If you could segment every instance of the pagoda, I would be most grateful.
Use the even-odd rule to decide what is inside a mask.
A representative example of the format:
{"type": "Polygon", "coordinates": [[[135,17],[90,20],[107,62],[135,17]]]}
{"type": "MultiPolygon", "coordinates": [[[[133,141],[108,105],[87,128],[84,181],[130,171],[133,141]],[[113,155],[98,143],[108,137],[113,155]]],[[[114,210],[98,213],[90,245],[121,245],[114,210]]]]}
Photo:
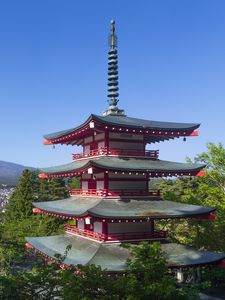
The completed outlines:
{"type": "Polygon", "coordinates": [[[160,160],[158,150],[146,150],[146,145],[182,137],[183,138],[197,136],[200,124],[192,123],[186,123],[164,122],[140,119],[126,116],[124,110],[118,108],[118,79],[117,38],[115,32],[115,22],[111,21],[108,58],[108,109],[101,115],[91,114],[85,122],[74,128],[50,134],[44,136],[44,145],[51,145],[61,144],[83,146],[83,153],[73,154],[73,161],[65,165],[41,169],[40,178],[61,178],[77,176],[81,178],[81,189],[70,189],[70,198],[54,201],[47,201],[35,202],[33,212],[55,216],[69,220],[65,228],[65,233],[60,235],[43,237],[28,237],[26,246],[34,251],[43,255],[50,260],[57,260],[57,254],[63,255],[67,246],[72,246],[64,262],[63,267],[80,264],[84,265],[93,264],[98,265],[112,273],[126,273],[126,261],[129,256],[129,249],[122,247],[123,242],[138,243],[145,240],[151,242],[160,241],[167,260],[168,268],[173,269],[182,278],[181,270],[190,268],[196,269],[200,266],[211,264],[222,265],[225,254],[193,249],[192,247],[171,243],[167,240],[168,232],[155,229],[155,222],[162,220],[193,218],[211,220],[215,219],[214,208],[191,205],[161,200],[160,190],[149,190],[149,182],[154,178],[182,176],[203,176],[205,165],[182,163],[160,160]]]}

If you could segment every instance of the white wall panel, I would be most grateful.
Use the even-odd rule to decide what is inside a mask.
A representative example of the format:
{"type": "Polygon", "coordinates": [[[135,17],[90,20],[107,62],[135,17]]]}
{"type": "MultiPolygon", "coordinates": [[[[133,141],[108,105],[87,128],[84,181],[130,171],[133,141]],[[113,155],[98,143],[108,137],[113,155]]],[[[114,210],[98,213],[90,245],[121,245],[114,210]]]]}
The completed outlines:
{"type": "Polygon", "coordinates": [[[82,181],[82,190],[88,190],[88,181],[82,181]]]}
{"type": "Polygon", "coordinates": [[[98,233],[102,233],[102,222],[99,222],[95,221],[93,225],[94,225],[94,230],[93,231],[98,233]]]}
{"type": "Polygon", "coordinates": [[[101,190],[104,189],[104,181],[102,180],[97,180],[96,184],[97,182],[96,188],[97,190],[101,190]]]}
{"type": "Polygon", "coordinates": [[[80,229],[84,229],[84,220],[77,220],[77,228],[80,229]]]}

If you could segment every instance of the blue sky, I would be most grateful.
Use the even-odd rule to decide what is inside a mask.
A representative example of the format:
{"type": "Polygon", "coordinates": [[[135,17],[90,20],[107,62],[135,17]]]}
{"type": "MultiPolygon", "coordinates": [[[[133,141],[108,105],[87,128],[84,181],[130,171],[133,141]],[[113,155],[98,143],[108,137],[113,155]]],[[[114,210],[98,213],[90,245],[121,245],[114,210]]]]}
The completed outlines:
{"type": "Polygon", "coordinates": [[[124,1],[118,0],[111,1],[101,0],[38,0],[0,1],[0,118],[1,137],[0,160],[10,161],[30,166],[50,166],[70,162],[72,158],[71,153],[78,151],[75,147],[60,146],[52,147],[42,145],[42,135],[76,126],[82,122],[92,113],[101,114],[107,107],[107,60],[109,25],[112,18],[116,19],[116,29],[118,37],[120,102],[119,107],[125,109],[127,115],[146,119],[183,122],[201,122],[200,137],[188,138],[186,143],[181,140],[160,143],[148,148],[160,149],[160,159],[184,161],[186,156],[193,158],[196,154],[205,151],[207,142],[224,143],[225,120],[225,0],[156,0],[124,1]]]}

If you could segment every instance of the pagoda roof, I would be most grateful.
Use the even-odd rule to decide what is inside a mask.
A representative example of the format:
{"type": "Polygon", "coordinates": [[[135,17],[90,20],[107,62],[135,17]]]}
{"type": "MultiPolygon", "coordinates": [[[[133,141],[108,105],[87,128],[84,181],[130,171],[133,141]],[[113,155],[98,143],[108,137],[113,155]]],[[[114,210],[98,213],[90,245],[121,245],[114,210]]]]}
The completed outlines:
{"type": "Polygon", "coordinates": [[[141,158],[124,158],[104,156],[99,158],[91,159],[89,158],[73,162],[68,164],[52,167],[46,168],[42,168],[41,172],[48,175],[61,174],[67,176],[71,176],[77,174],[81,171],[84,171],[91,167],[98,169],[115,171],[142,172],[155,173],[151,175],[156,175],[155,172],[160,176],[165,176],[169,175],[173,176],[176,172],[182,173],[182,171],[186,175],[192,175],[194,171],[197,174],[206,165],[198,164],[193,164],[174,162],[166,161],[157,159],[141,158]]]}
{"type": "Polygon", "coordinates": [[[145,135],[146,142],[157,142],[163,140],[169,139],[180,136],[187,136],[192,135],[192,133],[201,125],[197,123],[181,123],[171,122],[155,121],[135,118],[124,116],[106,115],[108,116],[100,116],[93,114],[91,114],[84,123],[76,127],[61,131],[56,132],[49,134],[44,134],[45,142],[46,144],[69,143],[76,144],[80,144],[80,139],[86,135],[88,130],[101,130],[105,129],[114,130],[120,130],[120,132],[127,132],[132,129],[140,130],[137,133],[143,132],[145,135]],[[111,129],[110,126],[114,126],[111,129]],[[92,123],[92,126],[89,124],[92,123]]]}
{"type": "Polygon", "coordinates": [[[153,200],[147,197],[124,199],[113,199],[93,197],[88,198],[76,196],[61,200],[42,202],[35,202],[32,204],[43,212],[48,212],[66,217],[78,217],[89,216],[105,218],[115,218],[119,219],[130,218],[152,218],[156,219],[193,217],[210,214],[211,212],[215,211],[215,208],[181,203],[171,201],[157,200],[153,200]]]}
{"type": "Polygon", "coordinates": [[[170,122],[158,121],[148,120],[130,117],[124,116],[112,116],[110,115],[106,116],[102,116],[92,115],[96,120],[101,122],[105,124],[122,126],[133,128],[134,127],[140,129],[164,130],[171,130],[169,131],[181,130],[183,131],[190,130],[192,131],[196,129],[200,126],[200,124],[194,123],[182,123],[170,122]]]}
{"type": "MultiPolygon", "coordinates": [[[[34,248],[41,253],[46,255],[56,260],[58,259],[57,254],[64,255],[67,245],[72,245],[71,249],[68,253],[63,263],[68,266],[81,264],[82,265],[89,265],[94,264],[99,266],[103,269],[105,269],[110,272],[122,272],[126,270],[126,261],[129,256],[130,252],[129,250],[123,247],[121,243],[101,243],[81,237],[68,234],[62,234],[62,235],[43,237],[32,237],[26,238],[27,242],[34,248]]],[[[199,250],[186,246],[173,243],[169,243],[167,244],[161,244],[161,248],[167,261],[168,267],[173,268],[211,264],[215,264],[225,258],[225,254],[199,250]]]]}

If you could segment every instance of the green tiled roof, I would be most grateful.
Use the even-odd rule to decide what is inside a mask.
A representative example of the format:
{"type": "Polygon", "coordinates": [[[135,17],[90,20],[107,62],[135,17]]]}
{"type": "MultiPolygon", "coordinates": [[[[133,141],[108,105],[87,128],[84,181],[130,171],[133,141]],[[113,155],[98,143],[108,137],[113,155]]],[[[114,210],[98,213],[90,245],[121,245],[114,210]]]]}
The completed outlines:
{"type": "MultiPolygon", "coordinates": [[[[67,234],[44,237],[32,237],[26,238],[27,242],[31,244],[34,248],[56,259],[55,254],[64,254],[67,246],[71,245],[72,247],[67,256],[64,262],[67,265],[75,265],[80,264],[85,265],[94,264],[98,265],[102,268],[112,272],[121,272],[126,270],[126,261],[129,256],[129,250],[121,247],[121,243],[100,243],[80,237],[67,234]]],[[[206,251],[197,250],[187,246],[170,243],[166,244],[162,244],[161,247],[165,255],[169,267],[180,267],[202,265],[219,262],[221,260],[225,258],[225,254],[206,251]]]]}
{"type": "Polygon", "coordinates": [[[78,126],[70,129],[56,132],[49,134],[44,135],[44,139],[50,140],[58,138],[71,133],[81,128],[86,125],[91,121],[96,121],[106,125],[111,125],[132,128],[155,130],[176,131],[192,131],[198,128],[201,125],[197,123],[181,123],[169,122],[157,121],[147,120],[129,117],[123,116],[100,116],[91,114],[85,122],[78,126]]]}
{"type": "Polygon", "coordinates": [[[60,131],[49,134],[45,134],[43,137],[48,140],[55,139],[70,133],[81,128],[87,124],[92,120],[92,115],[90,115],[88,119],[83,123],[80,125],[76,127],[65,130],[60,131]]]}
{"type": "Polygon", "coordinates": [[[129,254],[128,250],[123,248],[116,244],[102,244],[86,239],[79,237],[66,234],[54,236],[44,237],[31,238],[33,237],[26,238],[27,242],[31,244],[35,248],[51,257],[55,257],[55,254],[59,254],[63,255],[68,245],[71,245],[72,247],[67,256],[64,263],[68,265],[75,265],[79,264],[86,265],[95,263],[103,268],[108,270],[117,272],[125,270],[125,263],[127,258],[129,254]]]}
{"type": "Polygon", "coordinates": [[[103,116],[93,115],[94,119],[103,123],[108,124],[122,126],[139,128],[141,129],[166,130],[170,131],[177,130],[193,130],[197,129],[200,125],[201,124],[193,123],[182,123],[170,122],[158,121],[146,120],[142,119],[123,116],[103,116]]]}
{"type": "Polygon", "coordinates": [[[90,167],[88,166],[93,166],[101,168],[108,170],[135,171],[158,172],[187,172],[198,171],[202,169],[205,165],[197,164],[191,164],[167,161],[155,159],[146,159],[126,158],[110,157],[107,156],[94,159],[86,159],[77,161],[67,164],[59,166],[47,168],[42,168],[41,170],[43,173],[50,174],[69,173],[68,172],[78,171],[90,167]]]}
{"type": "Polygon", "coordinates": [[[165,256],[168,262],[169,266],[174,267],[180,266],[182,267],[189,266],[202,265],[206,264],[215,263],[225,258],[225,253],[221,253],[213,252],[202,250],[198,250],[192,247],[173,243],[168,243],[166,244],[162,244],[161,247],[164,252],[165,252],[165,256]]]}
{"type": "Polygon", "coordinates": [[[53,201],[39,202],[34,202],[33,204],[35,207],[45,211],[70,216],[83,216],[87,215],[89,210],[103,200],[100,198],[96,198],[92,197],[90,198],[86,198],[80,197],[82,198],[75,197],[71,197],[66,199],[53,201]]]}
{"type": "Polygon", "coordinates": [[[191,217],[201,215],[208,214],[215,210],[214,208],[180,203],[176,202],[159,200],[152,200],[147,197],[143,199],[133,198],[121,200],[111,199],[97,198],[70,197],[70,198],[62,200],[43,202],[36,202],[32,204],[36,207],[47,212],[77,217],[88,215],[106,218],[137,218],[148,217],[156,219],[159,218],[174,218],[191,217]]]}

